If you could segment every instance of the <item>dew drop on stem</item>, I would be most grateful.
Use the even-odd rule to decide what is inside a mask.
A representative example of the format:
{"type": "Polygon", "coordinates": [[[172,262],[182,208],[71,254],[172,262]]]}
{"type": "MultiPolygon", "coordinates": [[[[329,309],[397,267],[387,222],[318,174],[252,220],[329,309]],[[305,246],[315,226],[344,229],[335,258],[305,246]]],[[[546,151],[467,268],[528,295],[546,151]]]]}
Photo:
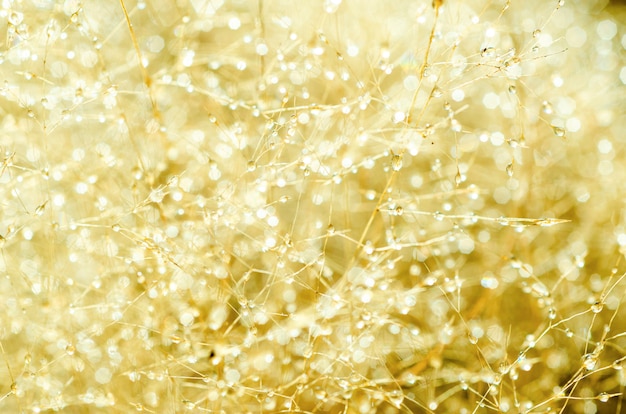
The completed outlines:
{"type": "Polygon", "coordinates": [[[513,163],[509,163],[506,167],[506,172],[509,177],[512,177],[514,173],[513,163]]]}
{"type": "Polygon", "coordinates": [[[597,314],[601,312],[603,308],[603,304],[601,301],[597,301],[593,303],[591,307],[592,312],[597,314]]]}
{"type": "Polygon", "coordinates": [[[565,137],[565,129],[561,127],[555,126],[552,127],[555,136],[560,137],[565,137]]]}
{"type": "Polygon", "coordinates": [[[392,157],[391,164],[393,171],[400,171],[403,165],[403,158],[401,154],[393,154],[392,157]]]}

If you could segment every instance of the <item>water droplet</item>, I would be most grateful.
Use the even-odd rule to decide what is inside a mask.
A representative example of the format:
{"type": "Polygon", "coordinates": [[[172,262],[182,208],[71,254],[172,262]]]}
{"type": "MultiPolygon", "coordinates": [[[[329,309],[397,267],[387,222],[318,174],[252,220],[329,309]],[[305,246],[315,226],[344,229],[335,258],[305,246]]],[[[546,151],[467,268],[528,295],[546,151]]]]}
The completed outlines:
{"type": "Polygon", "coordinates": [[[74,355],[75,352],[75,348],[73,344],[70,343],[66,345],[65,350],[68,355],[74,355]]]}
{"type": "Polygon", "coordinates": [[[576,256],[575,257],[575,263],[578,268],[583,268],[585,265],[585,261],[584,257],[578,255],[576,256]]]}
{"type": "Polygon", "coordinates": [[[8,19],[9,23],[15,26],[18,26],[23,20],[23,13],[15,11],[13,11],[9,14],[8,19]]]}
{"type": "Polygon", "coordinates": [[[247,163],[247,170],[248,172],[252,172],[256,170],[256,165],[255,161],[252,160],[247,163]]]}
{"type": "Polygon", "coordinates": [[[406,115],[404,112],[398,111],[399,112],[395,112],[392,117],[392,122],[396,124],[402,122],[406,119],[406,115]]]}
{"type": "Polygon", "coordinates": [[[397,206],[394,211],[395,215],[398,216],[402,216],[403,212],[403,207],[401,206],[397,206]]]}
{"type": "Polygon", "coordinates": [[[398,171],[402,168],[403,162],[402,155],[400,154],[393,154],[392,157],[391,164],[393,171],[398,171]]]}
{"type": "Polygon", "coordinates": [[[552,104],[548,101],[543,101],[542,104],[542,112],[546,114],[551,114],[553,113],[553,109],[552,104]]]}
{"type": "Polygon", "coordinates": [[[552,127],[554,134],[558,137],[564,137],[565,135],[565,129],[561,127],[555,126],[552,127]]]}
{"type": "Polygon", "coordinates": [[[615,360],[612,365],[613,369],[618,370],[618,371],[623,369],[622,360],[623,359],[617,359],[619,360],[615,360]]]}
{"type": "Polygon", "coordinates": [[[481,280],[481,286],[487,289],[495,289],[498,287],[499,283],[498,279],[491,273],[487,273],[489,274],[484,275],[481,280]]]}
{"type": "Polygon", "coordinates": [[[45,208],[47,204],[47,201],[41,204],[42,205],[37,206],[34,212],[36,216],[42,216],[44,212],[45,208]]]}
{"type": "Polygon", "coordinates": [[[593,303],[591,307],[592,312],[597,314],[601,312],[603,308],[603,304],[601,301],[597,301],[593,303]]]}
{"type": "Polygon", "coordinates": [[[551,321],[552,320],[556,319],[557,314],[556,309],[552,308],[549,308],[548,313],[548,317],[551,321]]]}
{"type": "Polygon", "coordinates": [[[400,409],[403,401],[404,399],[404,395],[402,391],[397,389],[389,392],[387,395],[389,402],[397,408],[400,409]]]}
{"type": "Polygon", "coordinates": [[[320,400],[325,400],[326,398],[326,392],[322,389],[316,389],[314,393],[316,398],[320,400]]]}
{"type": "Polygon", "coordinates": [[[566,328],[565,331],[565,333],[568,338],[572,338],[574,334],[572,333],[574,332],[570,330],[572,329],[566,328]]]}
{"type": "Polygon", "coordinates": [[[610,397],[606,392],[603,392],[598,395],[598,400],[603,403],[608,401],[610,397]]]}
{"type": "Polygon", "coordinates": [[[494,47],[486,47],[481,50],[481,56],[484,57],[492,57],[494,56],[496,51],[494,47]]]}
{"type": "Polygon", "coordinates": [[[539,37],[541,34],[541,30],[539,29],[537,29],[533,31],[532,36],[535,38],[539,37]]]}
{"type": "Polygon", "coordinates": [[[509,177],[512,177],[514,172],[513,164],[511,161],[506,167],[506,172],[509,177]]]}
{"type": "Polygon", "coordinates": [[[510,368],[509,364],[508,363],[503,361],[503,362],[500,363],[498,367],[498,371],[502,374],[506,374],[509,372],[510,368]]]}
{"type": "Polygon", "coordinates": [[[422,133],[422,136],[425,138],[435,133],[435,128],[430,124],[426,124],[422,133]]]}
{"type": "Polygon", "coordinates": [[[582,361],[584,368],[590,371],[592,370],[596,367],[597,361],[597,357],[596,355],[592,353],[588,353],[583,356],[582,361]]]}
{"type": "Polygon", "coordinates": [[[514,85],[510,85],[508,88],[508,92],[511,94],[516,94],[517,90],[516,91],[516,86],[514,85]]]}
{"type": "Polygon", "coordinates": [[[176,335],[171,335],[169,338],[173,344],[178,344],[182,342],[183,340],[180,336],[176,335]]]}
{"type": "Polygon", "coordinates": [[[304,348],[304,352],[302,352],[302,356],[306,358],[307,359],[311,358],[311,357],[313,354],[313,347],[311,346],[306,346],[308,347],[304,348]]]}
{"type": "Polygon", "coordinates": [[[470,331],[467,336],[470,343],[474,345],[478,343],[478,338],[471,333],[470,331]]]}
{"type": "Polygon", "coordinates": [[[364,248],[364,250],[367,255],[371,255],[374,251],[375,250],[373,244],[372,246],[372,242],[368,240],[369,241],[366,241],[364,248]]]}
{"type": "Polygon", "coordinates": [[[462,182],[462,176],[459,170],[457,170],[457,172],[455,176],[455,182],[456,186],[459,186],[462,182]]]}
{"type": "Polygon", "coordinates": [[[333,235],[335,232],[335,227],[331,224],[329,224],[327,228],[327,232],[329,235],[333,235]]]}

